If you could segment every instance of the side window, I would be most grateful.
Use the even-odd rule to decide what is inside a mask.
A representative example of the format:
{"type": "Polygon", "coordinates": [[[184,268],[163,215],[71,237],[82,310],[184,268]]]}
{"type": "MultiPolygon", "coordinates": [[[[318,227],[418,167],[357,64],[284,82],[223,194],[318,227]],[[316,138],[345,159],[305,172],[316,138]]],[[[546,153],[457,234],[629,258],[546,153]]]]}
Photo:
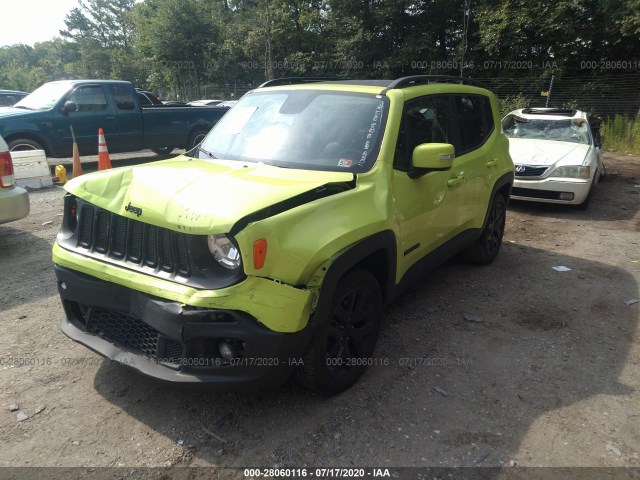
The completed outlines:
{"type": "Polygon", "coordinates": [[[448,143],[455,144],[451,107],[450,96],[434,95],[408,101],[405,106],[394,162],[394,167],[399,170],[406,171],[410,170],[413,151],[416,146],[425,143],[448,143]]]}
{"type": "Polygon", "coordinates": [[[107,109],[107,102],[101,86],[87,86],[78,88],[68,100],[76,104],[78,112],[97,111],[102,111],[107,109]]]}
{"type": "Polygon", "coordinates": [[[135,107],[133,92],[128,88],[122,85],[111,85],[110,89],[114,99],[116,106],[118,110],[133,110],[135,107]]]}
{"type": "Polygon", "coordinates": [[[459,135],[459,143],[456,154],[458,156],[480,147],[491,134],[493,127],[493,120],[490,103],[488,98],[478,95],[469,95],[467,96],[456,96],[455,100],[457,115],[459,135]]]}
{"type": "Polygon", "coordinates": [[[0,94],[0,106],[11,106],[19,101],[19,99],[13,95],[9,94],[0,94]]]}

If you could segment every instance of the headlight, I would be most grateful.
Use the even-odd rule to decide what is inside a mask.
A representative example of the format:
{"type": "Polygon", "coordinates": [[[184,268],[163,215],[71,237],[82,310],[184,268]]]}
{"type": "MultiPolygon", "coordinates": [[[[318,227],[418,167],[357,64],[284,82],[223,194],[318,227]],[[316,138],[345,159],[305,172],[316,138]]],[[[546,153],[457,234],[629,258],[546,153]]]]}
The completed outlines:
{"type": "Polygon", "coordinates": [[[208,247],[211,254],[220,266],[230,270],[235,270],[241,267],[241,258],[239,250],[231,238],[223,234],[208,235],[208,247]]]}
{"type": "Polygon", "coordinates": [[[591,177],[590,168],[589,166],[560,166],[554,170],[550,176],[552,177],[575,178],[584,179],[588,179],[591,177]]]}

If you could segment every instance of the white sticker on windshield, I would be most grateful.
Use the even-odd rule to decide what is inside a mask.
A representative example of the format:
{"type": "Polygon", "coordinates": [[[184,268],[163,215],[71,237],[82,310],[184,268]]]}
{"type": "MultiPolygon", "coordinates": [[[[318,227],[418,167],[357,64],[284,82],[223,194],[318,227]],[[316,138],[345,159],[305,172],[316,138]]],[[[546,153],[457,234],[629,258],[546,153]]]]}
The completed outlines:
{"type": "Polygon", "coordinates": [[[233,135],[240,133],[240,132],[248,122],[258,108],[257,106],[251,106],[245,107],[239,109],[235,108],[226,113],[231,117],[225,123],[224,134],[233,135]]]}

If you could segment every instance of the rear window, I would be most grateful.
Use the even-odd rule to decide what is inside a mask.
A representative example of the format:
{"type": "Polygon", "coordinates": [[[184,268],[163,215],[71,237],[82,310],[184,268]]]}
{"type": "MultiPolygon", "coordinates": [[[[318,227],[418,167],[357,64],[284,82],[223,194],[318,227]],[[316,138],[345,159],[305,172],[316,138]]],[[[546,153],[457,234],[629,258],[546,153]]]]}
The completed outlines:
{"type": "Polygon", "coordinates": [[[130,88],[123,85],[111,85],[110,89],[115,102],[116,106],[119,110],[133,110],[135,107],[135,103],[133,93],[130,88]]]}

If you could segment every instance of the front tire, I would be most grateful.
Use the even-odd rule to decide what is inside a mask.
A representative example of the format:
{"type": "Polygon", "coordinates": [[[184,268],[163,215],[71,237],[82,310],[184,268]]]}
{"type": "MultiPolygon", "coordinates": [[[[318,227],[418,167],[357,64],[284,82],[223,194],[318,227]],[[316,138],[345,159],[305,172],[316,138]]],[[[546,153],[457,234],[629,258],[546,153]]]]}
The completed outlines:
{"type": "Polygon", "coordinates": [[[375,347],[379,333],[382,317],[382,298],[379,285],[374,276],[368,270],[355,270],[346,274],[337,284],[329,314],[327,319],[319,319],[323,322],[315,334],[303,358],[303,364],[296,372],[296,379],[304,386],[323,395],[333,395],[348,389],[364,372],[375,347]]]}
{"type": "Polygon", "coordinates": [[[10,151],[23,151],[42,150],[46,149],[39,143],[35,141],[30,139],[18,138],[8,142],[8,146],[10,151]]]}
{"type": "Polygon", "coordinates": [[[595,179],[593,180],[587,196],[584,201],[580,204],[577,205],[578,209],[584,211],[588,209],[592,199],[593,193],[595,187],[594,183],[595,179]]]}
{"type": "Polygon", "coordinates": [[[506,221],[506,202],[504,196],[498,193],[492,201],[488,215],[487,221],[479,239],[473,245],[463,252],[464,258],[469,262],[481,265],[487,265],[493,262],[499,252],[502,242],[506,221]]]}

